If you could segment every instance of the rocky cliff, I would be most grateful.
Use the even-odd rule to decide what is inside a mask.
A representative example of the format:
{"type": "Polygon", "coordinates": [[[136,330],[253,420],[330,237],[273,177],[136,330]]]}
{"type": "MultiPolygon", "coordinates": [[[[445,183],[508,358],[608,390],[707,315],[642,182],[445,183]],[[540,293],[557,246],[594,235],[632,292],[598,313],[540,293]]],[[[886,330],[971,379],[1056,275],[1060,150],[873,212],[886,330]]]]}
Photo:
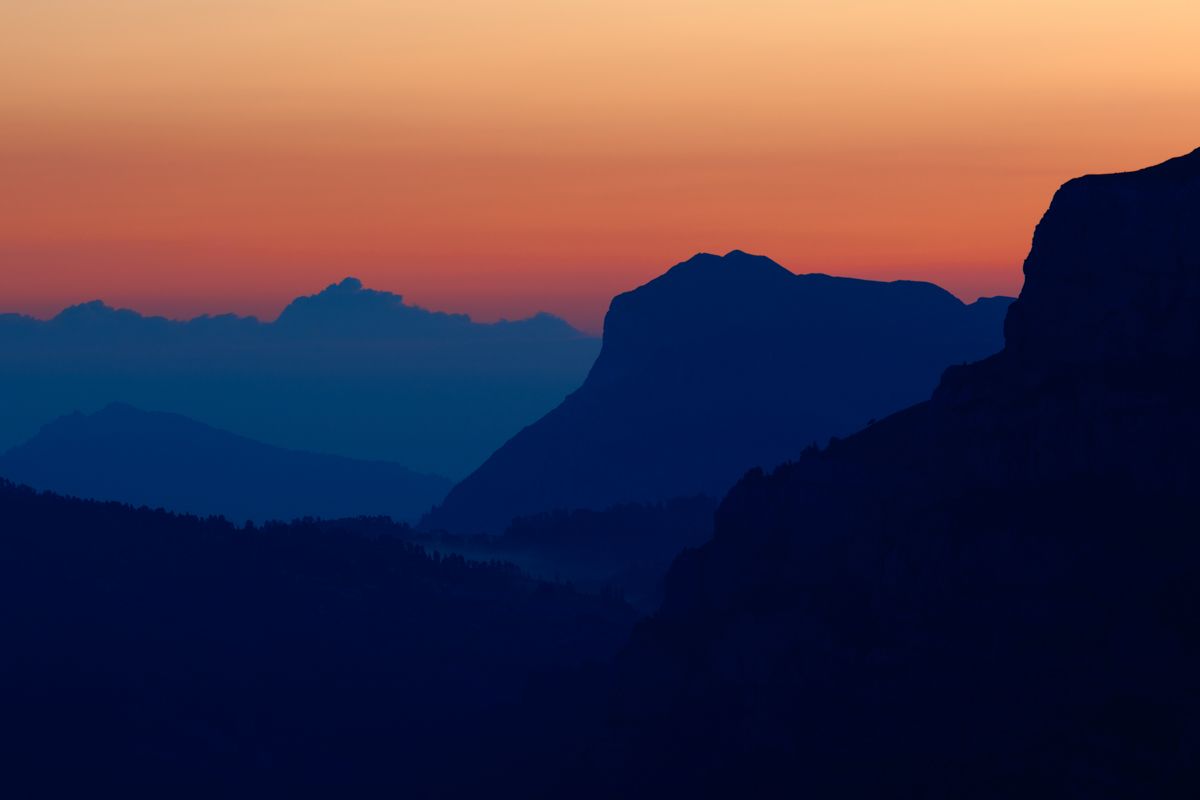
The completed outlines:
{"type": "Polygon", "coordinates": [[[602,351],[583,386],[549,414],[511,439],[448,495],[444,504],[426,520],[427,527],[462,532],[498,532],[514,517],[563,508],[601,509],[622,502],[651,502],[700,493],[721,496],[748,468],[769,467],[796,456],[808,445],[857,430],[872,420],[926,397],[947,365],[978,359],[1001,348],[1001,319],[1009,300],[996,297],[967,305],[933,284],[903,281],[888,283],[792,273],[765,257],[735,251],[723,256],[699,254],[643,286],[614,298],[607,316],[602,351]]]}
{"type": "Polygon", "coordinates": [[[1200,152],[1137,173],[1083,178],[1062,187],[1038,228],[1026,266],[1027,284],[1009,314],[1003,353],[948,372],[931,399],[773,472],[748,474],[723,501],[712,542],[675,562],[661,614],[641,628],[621,661],[618,690],[601,741],[591,747],[618,770],[584,758],[581,768],[605,793],[679,791],[701,796],[753,795],[997,797],[1195,796],[1200,783],[1200,545],[1197,538],[1200,419],[1197,283],[1200,279],[1200,158],[1200,152]]]}

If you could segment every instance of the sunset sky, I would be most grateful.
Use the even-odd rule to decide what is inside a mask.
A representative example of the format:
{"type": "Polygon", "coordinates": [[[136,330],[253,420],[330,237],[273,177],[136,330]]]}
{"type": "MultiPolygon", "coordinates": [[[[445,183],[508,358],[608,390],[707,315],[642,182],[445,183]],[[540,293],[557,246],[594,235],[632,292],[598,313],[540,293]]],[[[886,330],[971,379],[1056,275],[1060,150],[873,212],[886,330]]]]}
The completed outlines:
{"type": "Polygon", "coordinates": [[[273,317],[285,301],[349,275],[431,307],[492,319],[545,309],[596,331],[609,298],[700,250],[766,253],[795,271],[935,280],[963,297],[1015,292],[1034,225],[1058,184],[1076,174],[1138,168],[1200,147],[1200,5],[1193,0],[1072,1],[546,0],[0,0],[0,310],[44,315],[92,297],[172,317],[229,310],[273,317]]]}

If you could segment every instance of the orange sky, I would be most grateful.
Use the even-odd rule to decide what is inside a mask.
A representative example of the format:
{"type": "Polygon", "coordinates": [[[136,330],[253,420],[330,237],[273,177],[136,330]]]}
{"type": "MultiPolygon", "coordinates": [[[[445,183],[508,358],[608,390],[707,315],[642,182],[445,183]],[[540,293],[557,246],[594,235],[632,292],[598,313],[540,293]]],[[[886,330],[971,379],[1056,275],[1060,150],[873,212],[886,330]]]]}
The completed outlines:
{"type": "Polygon", "coordinates": [[[0,309],[42,314],[90,297],[174,316],[229,309],[272,317],[286,300],[351,274],[427,306],[493,318],[547,309],[595,331],[609,298],[697,251],[741,249],[770,255],[795,271],[933,279],[965,297],[1015,291],[1033,227],[1058,183],[1077,174],[1135,168],[1200,147],[1200,5],[1191,0],[1083,1],[801,0],[436,0],[40,0],[0,5],[0,309]]]}

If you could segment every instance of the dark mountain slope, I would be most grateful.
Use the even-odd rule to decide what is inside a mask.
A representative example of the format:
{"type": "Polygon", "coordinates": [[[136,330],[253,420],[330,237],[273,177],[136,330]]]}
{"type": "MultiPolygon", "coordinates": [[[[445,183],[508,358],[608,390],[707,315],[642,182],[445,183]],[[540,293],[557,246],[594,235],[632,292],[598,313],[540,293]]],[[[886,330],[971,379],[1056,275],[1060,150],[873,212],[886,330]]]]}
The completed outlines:
{"type": "Polygon", "coordinates": [[[703,495],[650,504],[622,504],[599,511],[583,509],[554,511],[517,519],[501,534],[460,535],[443,532],[414,532],[410,539],[431,549],[459,554],[471,560],[489,561],[497,559],[517,565],[529,574],[564,581],[589,592],[616,594],[639,610],[650,613],[659,608],[663,579],[674,558],[686,548],[698,546],[711,538],[716,499],[703,495]]]}
{"type": "Polygon", "coordinates": [[[445,495],[451,485],[447,479],[416,473],[394,463],[351,459],[277,448],[222,431],[178,415],[143,411],[115,403],[91,415],[73,414],[46,425],[37,436],[0,457],[0,476],[42,489],[80,497],[124,502],[202,515],[221,515],[236,521],[289,520],[306,516],[332,518],[359,515],[385,515],[400,520],[415,520],[445,495]]]}
{"type": "Polygon", "coordinates": [[[559,508],[605,508],[616,503],[656,501],[701,493],[719,496],[749,467],[774,465],[799,454],[808,444],[857,430],[873,419],[925,397],[947,365],[976,359],[999,350],[1004,299],[987,300],[968,306],[933,284],[908,282],[883,283],[815,275],[795,275],[767,258],[735,251],[723,257],[702,254],[676,266],[654,281],[614,299],[606,317],[603,349],[583,386],[549,414],[514,437],[452,492],[424,525],[459,532],[499,532],[512,518],[559,508]]]}
{"type": "Polygon", "coordinates": [[[432,556],[398,538],[403,528],[372,519],[237,528],[227,523],[37,493],[0,480],[0,684],[4,689],[2,786],[9,797],[214,797],[439,796],[483,770],[492,753],[522,728],[521,698],[531,685],[546,686],[545,672],[577,669],[611,655],[628,634],[634,615],[623,604],[525,578],[511,566],[432,556]]]}
{"type": "Polygon", "coordinates": [[[931,399],[768,475],[750,474],[729,494],[717,513],[714,540],[675,562],[661,614],[640,629],[620,662],[621,684],[603,736],[593,744],[577,782],[603,796],[651,795],[664,791],[696,795],[996,797],[1195,797],[1200,789],[1200,460],[1200,156],[1200,151],[1137,173],[1079,178],[1061,188],[1037,229],[1026,265],[1026,286],[1007,316],[1007,348],[987,361],[949,370],[931,399]]]}

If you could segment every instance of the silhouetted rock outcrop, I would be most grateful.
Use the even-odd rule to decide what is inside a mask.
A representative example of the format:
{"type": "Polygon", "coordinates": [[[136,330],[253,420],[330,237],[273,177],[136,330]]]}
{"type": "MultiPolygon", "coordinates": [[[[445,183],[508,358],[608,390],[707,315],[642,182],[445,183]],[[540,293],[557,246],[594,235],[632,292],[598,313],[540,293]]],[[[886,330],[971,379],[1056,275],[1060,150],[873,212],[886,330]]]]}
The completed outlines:
{"type": "Polygon", "coordinates": [[[115,403],[91,415],[73,414],[49,423],[32,439],[0,457],[0,476],[39,488],[79,497],[123,502],[201,515],[220,515],[235,521],[289,520],[304,517],[332,518],[365,515],[384,515],[405,521],[418,519],[451,488],[449,479],[417,473],[390,462],[358,460],[272,447],[174,414],[143,411],[115,403]]]}
{"type": "Polygon", "coordinates": [[[583,386],[554,410],[507,442],[478,470],[459,484],[424,525],[459,532],[498,532],[515,517],[561,508],[601,509],[621,502],[650,502],[699,493],[721,496],[747,468],[770,466],[798,455],[808,445],[855,431],[874,419],[927,396],[945,367],[994,353],[1001,345],[1001,322],[1008,300],[997,298],[966,305],[933,284],[912,282],[883,283],[818,275],[795,275],[769,259],[734,251],[723,257],[701,253],[640,288],[614,298],[606,318],[603,349],[583,386]]]}
{"type": "Polygon", "coordinates": [[[0,316],[0,451],[17,445],[52,418],[78,410],[92,412],[114,401],[179,413],[282,447],[403,463],[418,470],[459,478],[475,468],[511,435],[557,403],[583,380],[599,349],[599,341],[547,313],[516,321],[478,324],[465,315],[436,312],[406,303],[401,295],[364,288],[357,279],[348,278],[314,295],[295,299],[273,323],[228,314],[177,321],[112,308],[99,301],[72,306],[46,322],[13,314],[0,316]]]}
{"type": "Polygon", "coordinates": [[[719,507],[713,541],[675,562],[660,616],[641,628],[620,663],[621,690],[579,783],[607,796],[670,792],[707,796],[750,795],[997,797],[1197,796],[1200,778],[1200,539],[1197,534],[1200,427],[1200,158],[1199,152],[1139,172],[1082,178],[1061,188],[1035,233],[1021,296],[1008,313],[1006,350],[979,363],[949,370],[932,399],[773,472],[748,474],[719,507]]]}
{"type": "Polygon", "coordinates": [[[1035,245],[1025,265],[1026,288],[1006,323],[1007,349],[1020,355],[1025,362],[1087,364],[1137,363],[1157,359],[1192,359],[1200,348],[1200,226],[1196,210],[1200,205],[1200,150],[1135,174],[1089,175],[1069,182],[1060,189],[1035,234],[1035,245]]]}

